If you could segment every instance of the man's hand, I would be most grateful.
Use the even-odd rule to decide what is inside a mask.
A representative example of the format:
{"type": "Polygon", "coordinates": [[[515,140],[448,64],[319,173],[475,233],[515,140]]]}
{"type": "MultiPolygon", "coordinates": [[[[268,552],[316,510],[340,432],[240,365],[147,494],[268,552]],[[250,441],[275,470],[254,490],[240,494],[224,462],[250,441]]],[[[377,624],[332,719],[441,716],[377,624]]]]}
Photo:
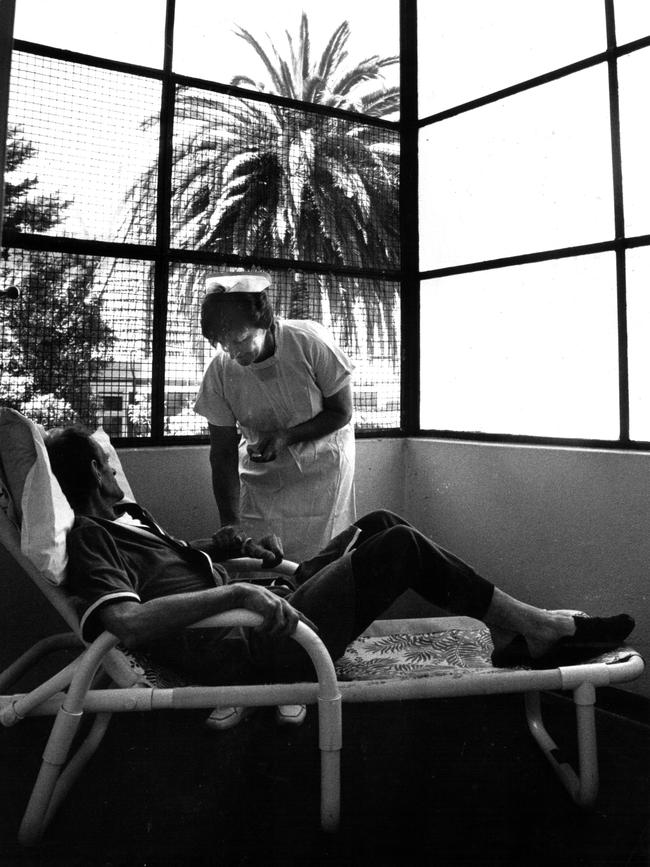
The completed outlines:
{"type": "Polygon", "coordinates": [[[266,588],[255,585],[242,583],[241,585],[237,585],[242,595],[242,607],[261,615],[263,619],[262,624],[256,628],[275,637],[287,637],[292,635],[295,631],[299,622],[303,622],[317,632],[317,628],[310,620],[281,597],[276,595],[266,588]]]}
{"type": "Polygon", "coordinates": [[[289,444],[289,433],[285,430],[280,430],[263,433],[258,443],[254,445],[248,445],[247,450],[251,461],[256,462],[270,462],[276,459],[286,449],[289,444]]]}
{"type": "Polygon", "coordinates": [[[212,535],[212,550],[208,552],[211,556],[226,559],[245,556],[262,560],[264,567],[273,568],[281,562],[284,556],[282,544],[278,536],[272,533],[265,536],[256,542],[247,533],[245,528],[229,525],[221,528],[212,535]]]}
{"type": "Polygon", "coordinates": [[[262,560],[264,566],[268,568],[274,568],[283,560],[284,554],[281,541],[275,534],[269,534],[256,542],[249,538],[245,540],[243,547],[243,551],[245,555],[262,560]]]}

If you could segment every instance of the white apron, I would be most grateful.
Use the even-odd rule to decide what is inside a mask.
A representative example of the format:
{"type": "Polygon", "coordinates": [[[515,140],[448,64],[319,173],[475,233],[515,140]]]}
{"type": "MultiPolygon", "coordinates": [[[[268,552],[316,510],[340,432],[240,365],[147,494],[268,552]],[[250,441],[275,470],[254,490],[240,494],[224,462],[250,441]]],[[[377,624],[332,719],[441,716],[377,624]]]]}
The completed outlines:
{"type": "Polygon", "coordinates": [[[322,410],[324,396],[332,396],[351,380],[352,365],[323,327],[312,322],[277,320],[276,325],[276,352],[269,359],[243,368],[220,351],[206,372],[195,408],[213,424],[226,425],[238,422],[243,435],[239,455],[241,494],[241,519],[257,536],[272,530],[282,539],[287,559],[300,560],[313,555],[334,536],[355,520],[354,481],[355,444],[353,423],[321,439],[289,446],[275,461],[260,464],[250,460],[246,446],[257,444],[265,431],[288,428],[312,418],[322,410]]]}

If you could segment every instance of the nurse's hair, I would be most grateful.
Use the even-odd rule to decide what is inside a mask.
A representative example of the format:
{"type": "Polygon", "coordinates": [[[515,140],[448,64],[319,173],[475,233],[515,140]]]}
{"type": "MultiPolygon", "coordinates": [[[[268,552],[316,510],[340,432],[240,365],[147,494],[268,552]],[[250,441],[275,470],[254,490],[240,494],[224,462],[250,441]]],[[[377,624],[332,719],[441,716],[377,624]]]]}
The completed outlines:
{"type": "Polygon", "coordinates": [[[274,312],[265,291],[259,292],[248,292],[210,293],[205,296],[201,306],[201,330],[204,337],[213,345],[220,343],[231,333],[246,328],[258,328],[266,330],[270,328],[274,319],[274,312]]]}

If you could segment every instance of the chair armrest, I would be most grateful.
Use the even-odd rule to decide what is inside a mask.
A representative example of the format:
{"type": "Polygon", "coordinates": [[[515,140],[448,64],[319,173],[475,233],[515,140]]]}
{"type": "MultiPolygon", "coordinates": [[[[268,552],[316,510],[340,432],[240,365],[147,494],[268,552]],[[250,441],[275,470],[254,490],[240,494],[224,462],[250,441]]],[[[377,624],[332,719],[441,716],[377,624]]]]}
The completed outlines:
{"type": "MultiPolygon", "coordinates": [[[[320,684],[323,689],[322,698],[338,697],[337,681],[333,661],[326,647],[315,631],[301,621],[291,637],[305,649],[314,665],[320,684]]],[[[232,610],[215,615],[192,624],[190,628],[241,626],[255,627],[260,625],[263,621],[262,616],[246,609],[232,609],[232,610]]]]}

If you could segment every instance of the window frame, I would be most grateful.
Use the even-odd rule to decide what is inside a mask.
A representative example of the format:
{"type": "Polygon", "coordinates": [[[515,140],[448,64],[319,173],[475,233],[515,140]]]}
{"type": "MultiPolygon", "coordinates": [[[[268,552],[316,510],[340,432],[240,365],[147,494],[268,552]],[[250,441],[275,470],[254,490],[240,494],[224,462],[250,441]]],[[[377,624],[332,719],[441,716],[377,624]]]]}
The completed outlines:
{"type": "Polygon", "coordinates": [[[650,45],[650,35],[621,45],[616,43],[614,0],[603,0],[607,37],[607,49],[595,55],[423,118],[418,117],[417,43],[417,4],[409,0],[400,0],[400,67],[401,109],[399,121],[388,121],[292,100],[243,88],[181,75],[172,71],[175,0],[167,0],[163,68],[156,69],[64,50],[22,40],[13,40],[16,50],[155,79],[162,82],[156,244],[151,246],[87,240],[5,231],[2,238],[3,247],[118,257],[153,262],[155,270],[151,436],[118,438],[119,446],[139,447],[206,443],[208,437],[164,435],[167,283],[171,264],[182,261],[204,264],[291,268],[316,272],[324,270],[320,263],[184,251],[169,247],[174,92],[178,84],[280,105],[289,109],[322,113],[397,130],[400,141],[400,268],[390,272],[326,266],[326,270],[337,275],[381,277],[401,283],[401,403],[399,428],[357,430],[357,437],[413,437],[635,451],[649,450],[650,441],[630,440],[626,284],[626,250],[650,245],[650,234],[626,236],[624,228],[623,193],[618,88],[618,59],[650,45]],[[615,253],[617,282],[619,394],[620,437],[613,440],[549,437],[420,428],[419,420],[420,361],[420,296],[422,280],[607,251],[615,253]],[[615,236],[609,240],[580,246],[548,250],[424,271],[419,271],[418,142],[420,131],[428,126],[602,63],[606,64],[608,72],[615,236]]]}
{"type": "MultiPolygon", "coordinates": [[[[177,88],[195,87],[207,92],[227,95],[279,106],[293,111],[314,113],[401,133],[401,123],[355,112],[287,98],[250,89],[180,74],[173,71],[173,36],[176,0],[166,0],[165,45],[163,65],[160,69],[100,57],[17,39],[13,39],[13,50],[72,63],[144,77],[161,82],[160,131],[158,154],[158,187],[156,209],[156,241],[151,245],[94,240],[3,230],[2,247],[7,248],[113,257],[151,262],[154,270],[151,401],[151,433],[147,436],[114,438],[119,447],[136,447],[204,444],[208,442],[208,435],[172,435],[164,433],[166,377],[168,279],[171,265],[182,262],[204,265],[288,269],[346,277],[373,278],[401,283],[402,269],[371,269],[301,260],[192,251],[171,247],[171,212],[174,108],[177,88]]],[[[402,435],[406,409],[400,404],[401,428],[363,428],[356,431],[356,437],[386,437],[402,435]]],[[[406,390],[400,382],[400,399],[406,390]]],[[[402,209],[402,191],[400,186],[400,209],[402,209]]],[[[402,324],[400,337],[403,341],[404,329],[402,324]]]]}
{"type": "Polygon", "coordinates": [[[574,438],[511,434],[507,432],[489,433],[423,428],[419,427],[419,415],[412,427],[414,436],[493,443],[568,446],[605,450],[647,451],[650,447],[650,441],[630,439],[630,424],[626,284],[626,250],[650,245],[650,234],[626,236],[624,224],[622,168],[618,88],[618,59],[650,45],[650,35],[622,45],[616,44],[614,0],[603,0],[603,12],[605,16],[607,45],[604,51],[557,69],[439,112],[417,119],[418,131],[459,115],[601,64],[607,64],[612,160],[612,177],[615,234],[613,238],[606,241],[529,253],[420,271],[420,281],[455,275],[603,252],[614,252],[616,259],[619,407],[620,436],[616,439],[574,438]]]}

